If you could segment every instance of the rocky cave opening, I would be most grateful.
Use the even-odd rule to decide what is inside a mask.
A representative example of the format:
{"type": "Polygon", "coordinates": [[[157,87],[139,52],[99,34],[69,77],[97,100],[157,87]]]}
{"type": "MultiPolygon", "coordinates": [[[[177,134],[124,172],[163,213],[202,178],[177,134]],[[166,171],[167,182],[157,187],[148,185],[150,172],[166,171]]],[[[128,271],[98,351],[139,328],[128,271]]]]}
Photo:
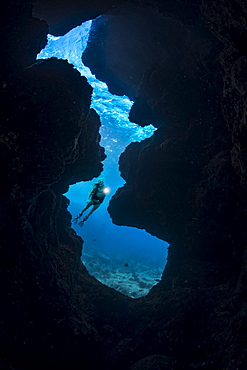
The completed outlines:
{"type": "MultiPolygon", "coordinates": [[[[94,276],[103,283],[133,298],[138,298],[146,295],[150,290],[160,279],[166,263],[168,244],[142,230],[121,226],[114,225],[107,211],[109,200],[109,195],[99,209],[87,222],[83,228],[73,223],[73,229],[84,239],[82,260],[90,274],[94,276]]],[[[151,123],[143,127],[129,121],[128,116],[133,102],[126,96],[119,96],[111,94],[103,81],[99,81],[82,62],[82,56],[87,44],[92,20],[83,23],[62,36],[48,35],[48,42],[44,49],[37,55],[37,61],[54,57],[66,60],[74,66],[88,81],[93,88],[91,107],[99,114],[101,122],[100,133],[100,143],[105,150],[106,158],[103,163],[103,171],[100,176],[110,188],[113,195],[124,182],[118,170],[118,161],[121,154],[131,142],[139,142],[151,136],[156,129],[151,123]]],[[[73,218],[81,211],[93,184],[98,179],[94,179],[85,183],[78,183],[71,186],[65,195],[70,201],[69,210],[73,218]]]]}
{"type": "Polygon", "coordinates": [[[245,370],[247,366],[246,346],[247,336],[246,288],[247,284],[246,241],[247,220],[246,111],[246,1],[238,0],[174,0],[119,0],[11,0],[4,3],[1,14],[1,36],[2,53],[0,61],[1,95],[0,128],[1,169],[0,276],[2,283],[0,289],[1,314],[0,327],[0,367],[6,370],[25,370],[29,368],[136,370],[150,369],[199,370],[245,370]],[[94,24],[92,35],[83,54],[83,61],[99,80],[105,81],[111,93],[129,98],[133,102],[129,115],[130,121],[145,127],[151,122],[157,128],[151,137],[130,144],[120,156],[119,167],[124,183],[110,199],[108,211],[115,224],[143,229],[170,244],[168,260],[160,281],[144,297],[133,299],[101,283],[88,273],[81,260],[83,241],[71,226],[71,216],[65,195],[70,185],[101,177],[105,155],[99,141],[100,120],[96,110],[91,108],[92,88],[81,74],[65,60],[52,58],[37,62],[36,56],[44,48],[48,32],[58,38],[90,18],[94,24]],[[138,49],[133,45],[138,39],[138,49]],[[128,64],[125,60],[127,46],[128,64]]]}

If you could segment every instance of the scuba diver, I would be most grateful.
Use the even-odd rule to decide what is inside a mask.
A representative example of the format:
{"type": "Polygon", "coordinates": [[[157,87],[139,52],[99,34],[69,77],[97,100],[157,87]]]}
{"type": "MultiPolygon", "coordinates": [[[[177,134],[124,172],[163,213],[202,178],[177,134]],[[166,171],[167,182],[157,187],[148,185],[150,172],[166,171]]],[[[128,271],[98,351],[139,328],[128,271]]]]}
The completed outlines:
{"type": "Polygon", "coordinates": [[[79,226],[83,226],[85,221],[86,221],[93,212],[98,208],[105,198],[106,194],[110,193],[110,189],[109,187],[105,187],[103,179],[99,179],[96,183],[93,184],[92,189],[88,197],[87,204],[83,210],[78,214],[79,215],[72,220],[76,224],[85,211],[90,207],[93,206],[93,207],[87,216],[84,217],[78,224],[79,226]]]}

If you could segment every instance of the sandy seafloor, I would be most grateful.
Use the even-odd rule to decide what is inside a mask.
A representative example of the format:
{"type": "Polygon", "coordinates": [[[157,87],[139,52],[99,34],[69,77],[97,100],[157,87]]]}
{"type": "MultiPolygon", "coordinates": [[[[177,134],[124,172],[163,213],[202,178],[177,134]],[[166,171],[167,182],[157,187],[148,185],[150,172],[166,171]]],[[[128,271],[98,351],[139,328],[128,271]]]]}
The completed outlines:
{"type": "Polygon", "coordinates": [[[110,257],[100,252],[91,254],[89,253],[83,253],[82,260],[86,267],[87,271],[102,283],[132,298],[139,298],[147,295],[151,288],[160,281],[163,270],[162,268],[153,266],[146,266],[141,262],[133,260],[126,262],[120,260],[117,262],[113,262],[110,257]]]}

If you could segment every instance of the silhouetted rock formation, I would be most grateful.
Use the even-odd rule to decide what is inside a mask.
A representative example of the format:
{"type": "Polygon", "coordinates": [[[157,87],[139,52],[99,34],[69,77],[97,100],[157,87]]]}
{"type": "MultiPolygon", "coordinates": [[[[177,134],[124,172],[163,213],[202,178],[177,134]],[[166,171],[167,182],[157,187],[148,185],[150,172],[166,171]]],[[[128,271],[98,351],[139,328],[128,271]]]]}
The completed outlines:
{"type": "Polygon", "coordinates": [[[87,0],[73,0],[73,3],[66,0],[57,0],[53,1],[45,0],[35,0],[33,7],[33,16],[42,19],[44,19],[48,22],[50,31],[54,35],[63,35],[73,28],[79,25],[83,22],[90,19],[94,18],[107,11],[114,8],[120,4],[124,3],[124,0],[91,0],[89,5],[87,0]]]}
{"type": "Polygon", "coordinates": [[[68,200],[62,195],[72,183],[99,176],[105,155],[99,144],[99,117],[90,107],[92,88],[68,62],[54,59],[36,62],[36,54],[46,45],[47,22],[32,17],[32,1],[7,1],[1,16],[2,53],[0,70],[1,84],[1,240],[0,259],[1,293],[1,336],[0,364],[3,369],[51,368],[72,369],[165,369],[187,370],[191,369],[226,370],[246,369],[246,286],[247,280],[246,243],[247,202],[246,197],[247,164],[246,159],[246,4],[242,0],[204,1],[171,1],[131,0],[128,6],[117,8],[121,1],[80,2],[69,0],[52,2],[52,9],[47,2],[36,1],[34,15],[47,20],[55,34],[61,34],[90,17],[102,14],[94,23],[93,36],[85,55],[89,64],[93,63],[100,77],[109,83],[111,89],[136,98],[129,118],[143,126],[153,120],[158,128],[152,138],[130,145],[120,157],[120,169],[126,183],[111,200],[109,211],[115,223],[143,228],[170,243],[168,263],[161,280],[144,299],[133,300],[101,284],[88,274],[80,259],[83,242],[71,228],[71,216],[67,210],[68,200]],[[146,38],[138,33],[139,52],[129,50],[130,65],[124,70],[126,60],[117,55],[113,74],[110,68],[119,49],[112,50],[112,36],[105,31],[113,28],[117,42],[132,30],[131,38],[135,39],[135,16],[140,20],[140,26],[149,20],[158,27],[150,37],[148,47],[143,48],[146,38]],[[169,31],[176,27],[176,37],[163,41],[164,29],[169,31]],[[156,47],[160,60],[149,47],[154,43],[153,34],[157,39],[156,47]],[[126,21],[115,22],[119,14],[126,21]],[[102,45],[95,43],[101,37],[102,45]],[[68,4],[73,10],[68,14],[68,4]]]}

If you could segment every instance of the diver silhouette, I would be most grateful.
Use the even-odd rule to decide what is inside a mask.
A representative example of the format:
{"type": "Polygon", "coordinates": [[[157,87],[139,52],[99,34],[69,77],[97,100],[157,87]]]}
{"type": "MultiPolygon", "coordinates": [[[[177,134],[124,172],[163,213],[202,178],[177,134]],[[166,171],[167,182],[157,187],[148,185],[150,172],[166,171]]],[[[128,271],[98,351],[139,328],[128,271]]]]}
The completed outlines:
{"type": "Polygon", "coordinates": [[[76,224],[85,211],[90,207],[93,206],[93,207],[89,213],[78,223],[79,226],[83,226],[85,221],[86,221],[95,210],[99,208],[99,207],[102,203],[104,201],[105,197],[110,191],[109,187],[105,187],[103,179],[99,179],[96,183],[93,184],[92,189],[88,197],[87,203],[85,207],[72,221],[76,224]]]}

